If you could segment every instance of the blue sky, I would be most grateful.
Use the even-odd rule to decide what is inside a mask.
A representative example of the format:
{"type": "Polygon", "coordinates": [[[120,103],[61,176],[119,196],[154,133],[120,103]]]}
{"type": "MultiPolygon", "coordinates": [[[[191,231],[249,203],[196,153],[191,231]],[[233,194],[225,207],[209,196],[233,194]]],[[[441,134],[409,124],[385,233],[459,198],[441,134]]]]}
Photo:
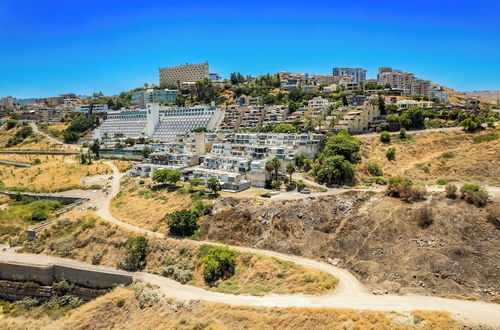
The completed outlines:
{"type": "Polygon", "coordinates": [[[348,1],[270,1],[208,1],[100,0],[64,1],[46,0],[42,1],[0,0],[0,96],[12,95],[19,98],[53,96],[63,93],[89,94],[98,91],[113,94],[149,83],[158,83],[158,67],[196,62],[209,61],[211,71],[227,76],[234,71],[253,75],[284,70],[317,74],[330,74],[333,66],[353,66],[367,68],[369,77],[374,77],[378,66],[390,66],[412,72],[418,76],[460,90],[500,90],[500,0],[465,1],[461,0],[379,1],[352,0],[348,1]]]}

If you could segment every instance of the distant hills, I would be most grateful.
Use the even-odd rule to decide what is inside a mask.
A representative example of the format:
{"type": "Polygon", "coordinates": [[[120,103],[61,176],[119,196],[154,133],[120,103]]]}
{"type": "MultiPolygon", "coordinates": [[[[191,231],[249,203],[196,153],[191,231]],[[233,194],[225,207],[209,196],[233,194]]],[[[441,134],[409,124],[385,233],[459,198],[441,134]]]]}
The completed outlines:
{"type": "Polygon", "coordinates": [[[500,91],[475,91],[471,92],[461,92],[465,95],[475,97],[480,99],[489,101],[492,103],[497,103],[500,99],[500,91]]]}

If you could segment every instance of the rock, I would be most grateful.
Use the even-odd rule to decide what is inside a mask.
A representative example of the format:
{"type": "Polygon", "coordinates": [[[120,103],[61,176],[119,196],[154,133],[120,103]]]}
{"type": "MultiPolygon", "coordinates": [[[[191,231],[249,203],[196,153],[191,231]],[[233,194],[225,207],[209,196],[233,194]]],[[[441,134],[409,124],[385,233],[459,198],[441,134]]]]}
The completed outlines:
{"type": "Polygon", "coordinates": [[[339,264],[341,261],[341,259],[337,258],[334,259],[328,258],[328,262],[333,265],[335,266],[339,264]]]}

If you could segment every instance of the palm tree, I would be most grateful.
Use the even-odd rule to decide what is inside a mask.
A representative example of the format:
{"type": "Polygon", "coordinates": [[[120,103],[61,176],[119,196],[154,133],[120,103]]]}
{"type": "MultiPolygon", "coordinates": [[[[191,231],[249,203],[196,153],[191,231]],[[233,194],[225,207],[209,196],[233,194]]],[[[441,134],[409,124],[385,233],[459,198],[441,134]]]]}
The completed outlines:
{"type": "Polygon", "coordinates": [[[278,158],[276,157],[266,162],[265,166],[265,170],[270,173],[272,180],[272,173],[274,170],[275,174],[277,180],[278,178],[278,173],[280,166],[280,162],[278,158]]]}
{"type": "Polygon", "coordinates": [[[311,132],[315,130],[315,120],[311,117],[307,117],[305,121],[304,128],[305,131],[307,132],[311,132]]]}
{"type": "Polygon", "coordinates": [[[316,122],[318,126],[320,131],[321,131],[323,122],[324,122],[324,119],[322,117],[318,117],[316,120],[316,122]]]}

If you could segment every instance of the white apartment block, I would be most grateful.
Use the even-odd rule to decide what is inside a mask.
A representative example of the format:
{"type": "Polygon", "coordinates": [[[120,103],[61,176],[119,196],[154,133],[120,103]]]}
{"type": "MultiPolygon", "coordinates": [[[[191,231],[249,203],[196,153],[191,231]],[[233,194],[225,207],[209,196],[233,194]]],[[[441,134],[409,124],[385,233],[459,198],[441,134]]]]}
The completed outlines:
{"type": "Polygon", "coordinates": [[[195,82],[201,80],[205,78],[209,78],[209,66],[208,61],[204,63],[194,64],[188,64],[170,67],[162,68],[159,69],[159,80],[161,86],[169,86],[173,85],[177,86],[183,83],[188,82],[195,82]]]}
{"type": "Polygon", "coordinates": [[[134,138],[147,137],[156,141],[167,142],[175,138],[177,135],[186,133],[198,128],[204,128],[211,130],[217,129],[224,117],[224,111],[213,106],[175,107],[160,107],[156,103],[147,104],[146,110],[127,110],[108,112],[107,118],[98,129],[94,130],[94,137],[101,139],[112,139],[118,135],[122,134],[125,138],[130,137],[134,138]]]}

